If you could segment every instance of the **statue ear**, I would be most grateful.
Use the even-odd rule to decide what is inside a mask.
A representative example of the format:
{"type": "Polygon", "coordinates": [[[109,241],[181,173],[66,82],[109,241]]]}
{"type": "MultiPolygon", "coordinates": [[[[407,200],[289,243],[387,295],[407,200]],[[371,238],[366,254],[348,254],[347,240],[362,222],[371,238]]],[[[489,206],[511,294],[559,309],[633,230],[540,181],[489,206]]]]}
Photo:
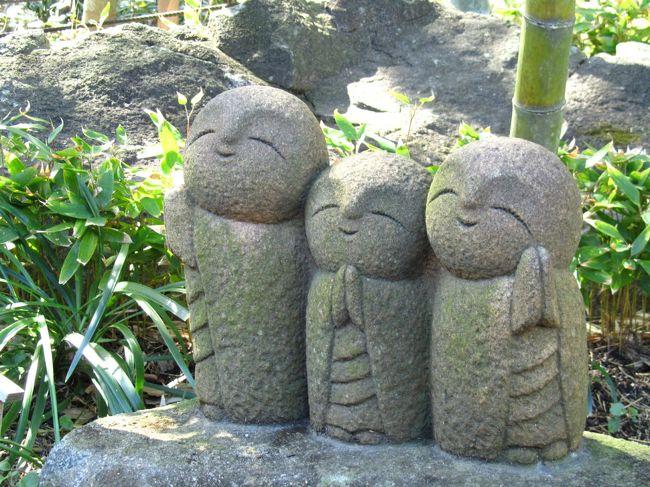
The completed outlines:
{"type": "Polygon", "coordinates": [[[518,264],[515,274],[511,304],[511,330],[516,333],[533,326],[558,326],[557,294],[554,283],[553,270],[548,252],[542,247],[529,247],[523,253],[518,264]]]}

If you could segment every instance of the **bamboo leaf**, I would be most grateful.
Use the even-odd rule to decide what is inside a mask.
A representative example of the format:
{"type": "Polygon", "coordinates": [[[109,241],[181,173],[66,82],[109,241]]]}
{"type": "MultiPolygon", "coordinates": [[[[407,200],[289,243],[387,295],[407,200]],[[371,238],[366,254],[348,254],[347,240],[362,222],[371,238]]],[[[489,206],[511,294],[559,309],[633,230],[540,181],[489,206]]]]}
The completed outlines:
{"type": "Polygon", "coordinates": [[[77,262],[85,266],[90,260],[94,254],[97,247],[98,238],[97,234],[93,231],[87,231],[81,239],[77,258],[77,262]]]}
{"type": "Polygon", "coordinates": [[[605,157],[609,152],[613,151],[613,144],[614,143],[610,142],[595,153],[586,160],[585,165],[586,168],[590,168],[599,163],[602,162],[605,157]]]}
{"type": "Polygon", "coordinates": [[[602,233],[615,239],[625,242],[625,240],[616,227],[601,220],[597,220],[585,219],[585,222],[592,226],[601,233],[602,233]]]}
{"type": "Polygon", "coordinates": [[[75,273],[81,264],[78,260],[80,243],[78,239],[73,245],[70,249],[62,265],[58,280],[59,284],[66,284],[69,280],[75,273]]]}
{"type": "Polygon", "coordinates": [[[618,189],[638,207],[640,206],[640,193],[638,189],[627,176],[610,164],[608,164],[608,173],[611,178],[618,189]]]}
{"type": "Polygon", "coordinates": [[[343,133],[348,140],[353,141],[359,140],[358,139],[357,131],[349,120],[338,112],[336,109],[333,114],[336,124],[343,133]]]}
{"type": "Polygon", "coordinates": [[[650,226],[646,226],[643,231],[639,234],[632,244],[631,255],[634,256],[639,254],[644,251],[647,245],[650,240],[650,226]]]}

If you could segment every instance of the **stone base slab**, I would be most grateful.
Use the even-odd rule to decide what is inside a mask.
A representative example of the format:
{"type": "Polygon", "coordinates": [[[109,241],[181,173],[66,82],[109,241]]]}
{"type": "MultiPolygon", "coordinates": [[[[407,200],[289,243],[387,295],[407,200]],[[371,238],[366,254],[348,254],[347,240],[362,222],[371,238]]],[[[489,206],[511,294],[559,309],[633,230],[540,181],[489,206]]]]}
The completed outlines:
{"type": "Polygon", "coordinates": [[[400,445],[362,446],[345,444],[316,435],[310,431],[306,423],[280,426],[252,426],[208,421],[201,412],[193,399],[161,408],[99,419],[70,433],[51,452],[41,474],[41,486],[183,487],[232,485],[243,486],[522,486],[646,486],[650,475],[650,447],[593,433],[585,433],[582,448],[562,461],[530,466],[517,466],[461,459],[442,452],[430,442],[416,442],[400,445]]]}

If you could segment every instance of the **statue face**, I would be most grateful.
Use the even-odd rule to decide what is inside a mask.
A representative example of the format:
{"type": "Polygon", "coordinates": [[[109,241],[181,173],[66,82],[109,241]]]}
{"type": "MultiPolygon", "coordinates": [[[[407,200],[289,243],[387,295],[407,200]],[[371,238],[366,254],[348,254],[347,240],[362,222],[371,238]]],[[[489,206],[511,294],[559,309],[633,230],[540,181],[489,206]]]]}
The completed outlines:
{"type": "Polygon", "coordinates": [[[317,172],[327,166],[327,154],[323,137],[317,122],[307,107],[298,99],[280,90],[256,86],[236,89],[223,93],[208,103],[196,118],[189,135],[186,152],[185,183],[194,202],[204,209],[228,218],[261,223],[273,223],[290,219],[301,213],[307,188],[317,172]]]}
{"type": "Polygon", "coordinates": [[[431,245],[442,266],[454,274],[467,279],[483,279],[513,273],[523,251],[534,242],[525,210],[525,200],[532,190],[516,178],[511,176],[481,179],[466,175],[458,178],[453,170],[445,170],[444,164],[435,178],[429,193],[426,212],[426,226],[431,245]]]}
{"type": "Polygon", "coordinates": [[[318,266],[322,269],[334,272],[346,264],[355,266],[362,274],[372,277],[395,279],[407,277],[418,271],[426,254],[426,242],[423,217],[424,196],[429,178],[424,170],[411,161],[402,161],[391,156],[374,154],[354,157],[338,163],[318,179],[311,191],[306,208],[306,230],[310,248],[318,266]],[[388,165],[396,161],[403,169],[412,164],[413,176],[409,183],[390,173],[382,173],[382,161],[388,165]]]}

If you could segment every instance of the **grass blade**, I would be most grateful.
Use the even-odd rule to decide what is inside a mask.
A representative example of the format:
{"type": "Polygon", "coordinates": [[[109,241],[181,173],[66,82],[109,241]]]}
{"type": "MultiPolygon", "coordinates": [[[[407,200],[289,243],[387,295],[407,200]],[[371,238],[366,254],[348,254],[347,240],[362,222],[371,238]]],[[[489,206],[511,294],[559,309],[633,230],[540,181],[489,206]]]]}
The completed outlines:
{"type": "Polygon", "coordinates": [[[58,413],[58,405],[55,385],[53,361],[49,332],[47,324],[43,315],[39,315],[35,318],[39,326],[39,333],[41,337],[40,343],[41,342],[47,377],[48,382],[54,430],[55,440],[57,443],[61,440],[58,413]]]}
{"type": "Polygon", "coordinates": [[[76,353],[66,375],[65,382],[69,380],[84,352],[91,340],[102,317],[109,299],[113,293],[126,258],[128,254],[129,244],[123,244],[117,256],[106,286],[96,309],[91,319],[90,323],[81,343],[79,345],[76,353]]]}
{"type": "Polygon", "coordinates": [[[116,285],[115,292],[123,293],[137,298],[144,299],[149,302],[154,302],[176,316],[183,321],[186,321],[189,317],[189,310],[170,298],[155,290],[147,286],[134,282],[122,281],[116,285]]]}
{"type": "Polygon", "coordinates": [[[195,388],[195,382],[184,360],[158,311],[146,301],[135,296],[134,299],[145,313],[150,317],[158,329],[161,336],[175,361],[191,385],[195,388]]]}

